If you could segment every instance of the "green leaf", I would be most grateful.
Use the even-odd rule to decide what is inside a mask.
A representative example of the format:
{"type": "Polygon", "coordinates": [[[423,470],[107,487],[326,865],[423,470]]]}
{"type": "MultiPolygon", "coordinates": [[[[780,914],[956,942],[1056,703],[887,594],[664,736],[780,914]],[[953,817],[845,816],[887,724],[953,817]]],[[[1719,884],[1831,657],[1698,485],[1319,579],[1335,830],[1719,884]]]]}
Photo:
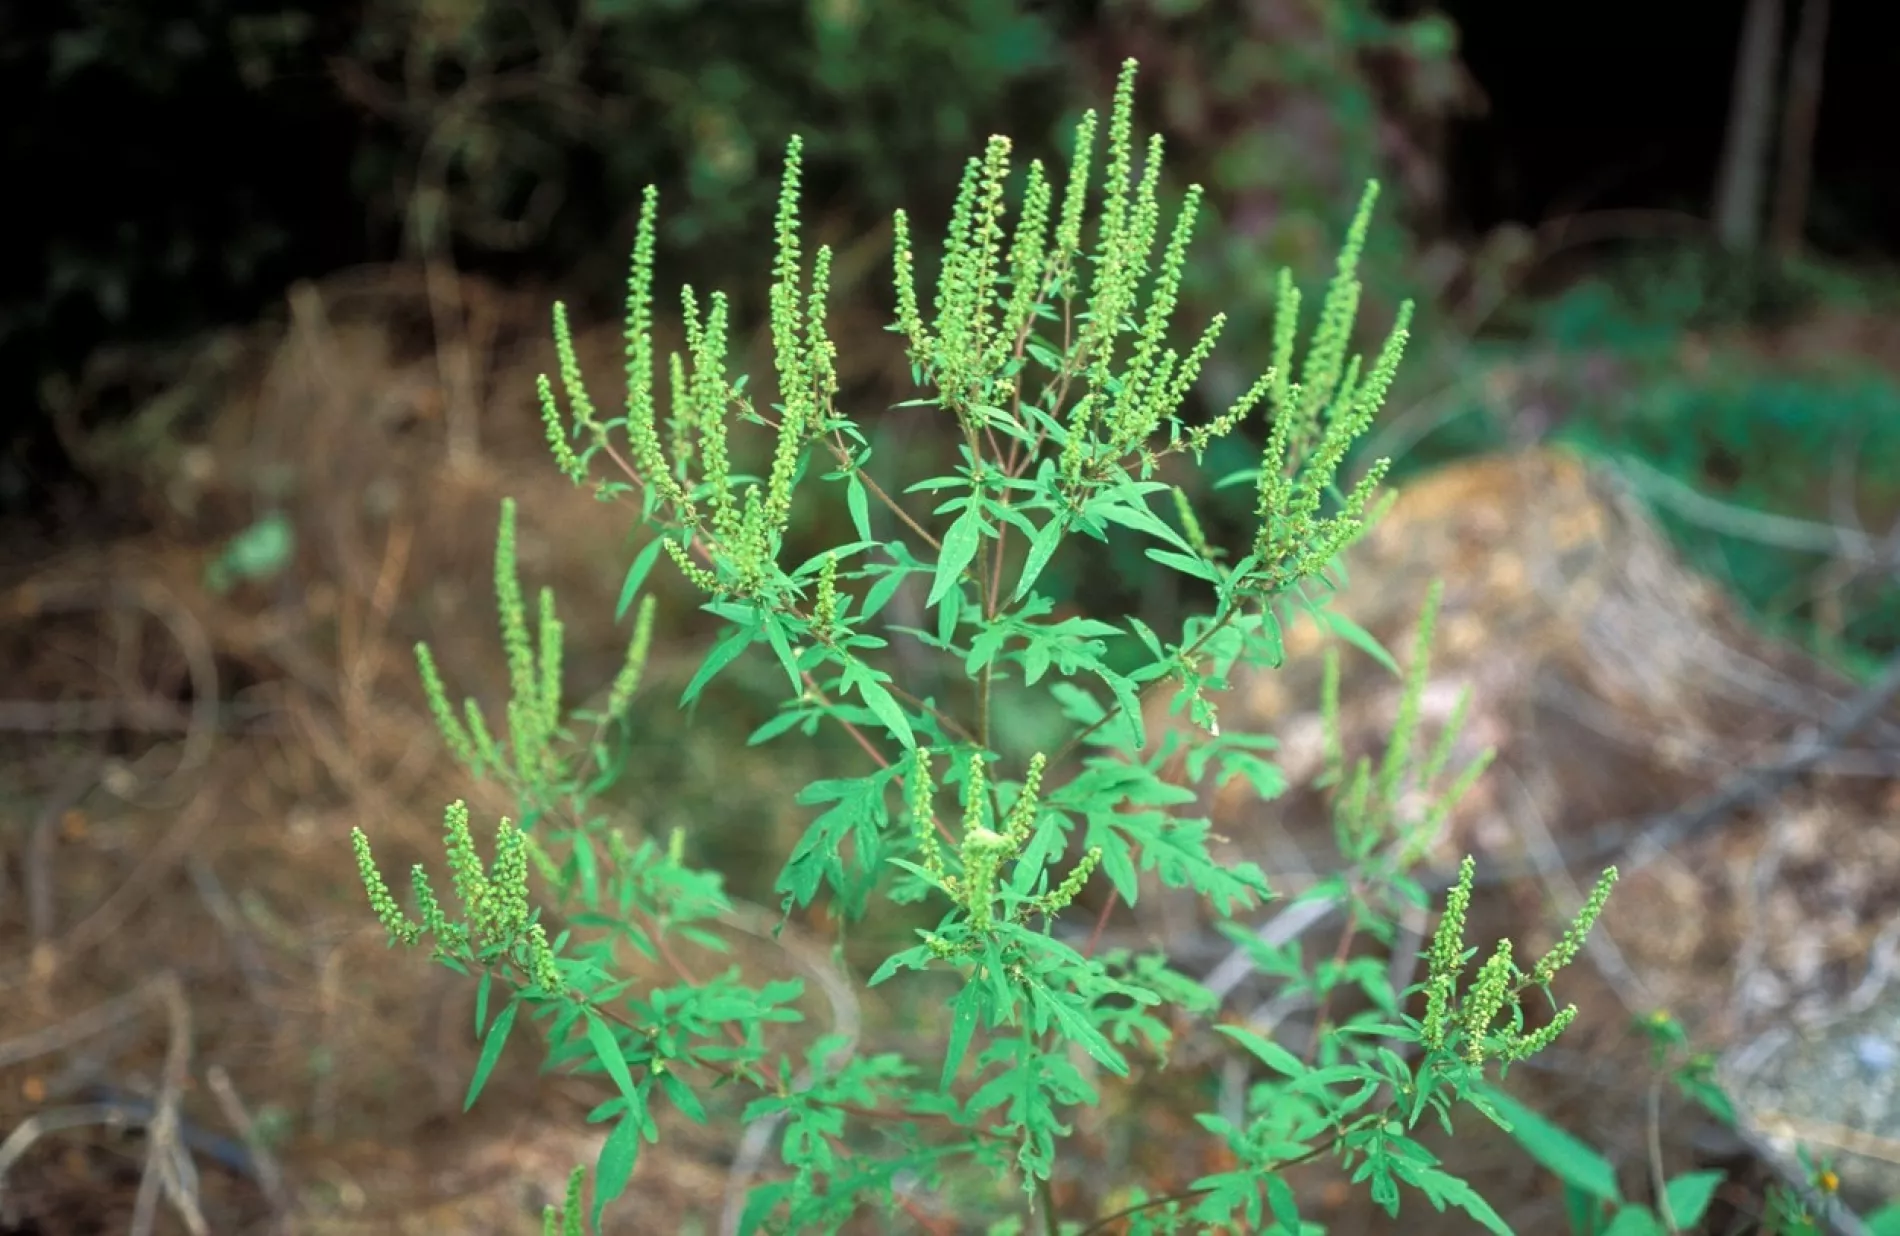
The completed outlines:
{"type": "Polygon", "coordinates": [[[1053,1166],[1055,1138],[1070,1131],[1059,1119],[1058,1105],[1099,1102],[1096,1092],[1064,1054],[1044,1053],[1028,1038],[998,1039],[980,1058],[985,1066],[999,1066],[999,1071],[980,1086],[965,1105],[966,1118],[1003,1105],[1002,1123],[1019,1142],[1016,1162],[1027,1178],[1047,1180],[1053,1166]]]}
{"type": "Polygon", "coordinates": [[[1446,1202],[1457,1206],[1497,1236],[1514,1236],[1513,1230],[1482,1196],[1465,1181],[1434,1167],[1420,1167],[1396,1158],[1393,1163],[1395,1171],[1425,1192],[1440,1210],[1446,1202]]]}
{"type": "Polygon", "coordinates": [[[655,537],[640,552],[629,567],[616,604],[615,617],[616,622],[624,618],[644,581],[654,564],[662,548],[660,537],[655,537]]]}
{"type": "Polygon", "coordinates": [[[961,588],[953,588],[944,594],[937,609],[938,625],[937,633],[940,644],[946,649],[953,646],[955,633],[960,622],[965,595],[961,588]]]}
{"type": "Polygon", "coordinates": [[[964,571],[973,559],[979,546],[983,526],[978,508],[973,503],[966,507],[945,534],[931,589],[926,602],[927,607],[936,606],[946,593],[958,584],[964,571]]]}
{"type": "Polygon", "coordinates": [[[464,1101],[464,1112],[471,1109],[500,1057],[515,1019],[520,1004],[518,996],[506,1004],[488,1031],[464,1101]]]}
{"type": "Polygon", "coordinates": [[[1107,1039],[1069,999],[1032,980],[1029,985],[1043,1007],[1051,1012],[1064,1036],[1081,1046],[1099,1064],[1119,1077],[1128,1077],[1129,1064],[1107,1039]]]}
{"type": "Polygon", "coordinates": [[[763,623],[767,639],[788,677],[791,690],[794,696],[802,695],[805,688],[794,651],[791,647],[782,622],[777,616],[768,614],[763,623]]]}
{"type": "Polygon", "coordinates": [[[1472,1089],[1509,1122],[1508,1132],[1529,1155],[1563,1181],[1597,1199],[1615,1204],[1622,1201],[1614,1167],[1587,1145],[1504,1092],[1489,1086],[1477,1086],[1472,1089]]]}
{"type": "Polygon", "coordinates": [[[1291,1187],[1281,1175],[1273,1174],[1266,1177],[1265,1184],[1270,1212],[1283,1231],[1299,1236],[1303,1229],[1295,1196],[1291,1187]]]}
{"type": "Polygon", "coordinates": [[[906,488],[905,493],[926,492],[967,486],[969,483],[965,478],[956,476],[938,476],[916,482],[906,488]]]}
{"type": "Polygon", "coordinates": [[[1065,717],[1086,726],[1097,724],[1107,713],[1098,700],[1080,687],[1068,682],[1055,682],[1049,690],[1060,707],[1065,717]]]}
{"type": "Polygon", "coordinates": [[[1151,628],[1137,617],[1131,615],[1126,620],[1132,630],[1157,661],[1166,659],[1164,648],[1159,638],[1151,628]]]}
{"type": "Polygon", "coordinates": [[[879,676],[861,662],[854,660],[847,663],[844,675],[845,682],[856,691],[865,704],[878,718],[881,723],[907,748],[915,748],[915,737],[909,722],[902,708],[882,683],[879,676]]]}
{"type": "Polygon", "coordinates": [[[1607,1226],[1602,1229],[1601,1236],[1670,1236],[1658,1216],[1646,1206],[1629,1205],[1616,1213],[1607,1226]]]}
{"type": "Polygon", "coordinates": [[[1270,1068],[1290,1078],[1298,1079],[1310,1071],[1307,1065],[1294,1053],[1242,1026],[1225,1024],[1216,1026],[1216,1030],[1237,1042],[1270,1068]]]}
{"type": "Polygon", "coordinates": [[[660,1086],[673,1106],[695,1123],[704,1125],[708,1118],[707,1112],[695,1092],[674,1073],[669,1071],[658,1075],[660,1086]]]}
{"type": "Polygon", "coordinates": [[[1197,557],[1149,546],[1145,551],[1145,555],[1152,560],[1174,568],[1178,572],[1213,583],[1219,583],[1221,578],[1218,572],[1212,565],[1197,557]]]}
{"type": "Polygon", "coordinates": [[[1026,594],[1045,568],[1059,544],[1067,527],[1067,518],[1059,514],[1050,519],[1036,534],[1031,543],[1018,584],[1011,597],[1012,602],[1021,600],[1026,594]]]}
{"type": "Polygon", "coordinates": [[[1372,657],[1396,676],[1403,676],[1401,669],[1393,657],[1370,633],[1342,614],[1330,609],[1314,609],[1315,617],[1326,627],[1372,657]]]}
{"type": "Polygon", "coordinates": [[[1150,535],[1184,552],[1192,552],[1191,546],[1171,527],[1148,508],[1140,490],[1156,491],[1167,487],[1153,483],[1139,485],[1131,482],[1121,487],[1111,495],[1090,503],[1085,509],[1088,514],[1150,535]]]}
{"type": "Polygon", "coordinates": [[[901,969],[920,970],[927,969],[934,956],[928,946],[920,945],[891,955],[885,960],[867,981],[867,987],[875,987],[888,980],[901,969]]]}
{"type": "MultiPolygon", "coordinates": [[[[1129,849],[1119,835],[1104,829],[1105,836],[1113,838],[1113,843],[1099,846],[1103,852],[1101,866],[1125,904],[1134,905],[1138,896],[1139,876],[1129,849]]],[[[1101,839],[1092,835],[1089,839],[1091,844],[1099,844],[1101,839]]]]}
{"type": "Polygon", "coordinates": [[[957,1072],[985,1005],[984,990],[981,984],[972,982],[951,1002],[952,1016],[940,1087],[943,1091],[948,1092],[957,1072]]]}
{"type": "Polygon", "coordinates": [[[590,910],[598,910],[600,906],[599,871],[593,845],[578,845],[573,848],[572,855],[583,904],[590,910]]]}
{"type": "Polygon", "coordinates": [[[822,883],[829,881],[841,894],[847,887],[846,855],[850,855],[861,869],[869,870],[879,861],[876,853],[880,831],[889,817],[884,791],[904,765],[897,763],[861,778],[815,781],[798,794],[795,801],[803,807],[827,802],[836,804],[810,824],[785,863],[774,886],[789,904],[808,905],[822,883]]]}
{"type": "Polygon", "coordinates": [[[492,971],[484,970],[478,983],[475,1007],[475,1033],[478,1037],[482,1034],[487,1021],[488,1002],[491,992],[493,976],[492,971]]]}
{"type": "Polygon", "coordinates": [[[1725,1174],[1716,1170],[1682,1174],[1665,1184],[1665,1195],[1669,1203],[1670,1215],[1680,1229],[1694,1228],[1699,1224],[1717,1189],[1725,1178],[1725,1174]]]}
{"type": "Polygon", "coordinates": [[[1051,658],[1051,651],[1047,643],[1039,641],[1025,648],[1019,657],[1023,670],[1023,681],[1025,685],[1032,686],[1039,682],[1048,670],[1051,658]]]}
{"type": "MultiPolygon", "coordinates": [[[[1272,895],[1264,875],[1256,864],[1247,861],[1225,864],[1215,860],[1206,846],[1211,825],[1206,819],[1185,819],[1154,812],[1116,814],[1105,831],[1123,831],[1139,845],[1142,867],[1155,870],[1167,887],[1190,887],[1207,898],[1222,915],[1230,914],[1233,905],[1249,906],[1272,895]]],[[[1090,844],[1101,844],[1092,834],[1090,844]]]]}
{"type": "Polygon", "coordinates": [[[782,735],[814,715],[811,710],[802,706],[790,707],[761,725],[747,737],[747,746],[756,746],[770,741],[782,735]]]}
{"type": "Polygon", "coordinates": [[[692,703],[711,679],[735,660],[751,645],[758,633],[755,627],[731,627],[712,648],[683,692],[680,703],[684,705],[692,703]]]}
{"type": "MultiPolygon", "coordinates": [[[[1698,1076],[1686,1070],[1678,1073],[1674,1080],[1678,1088],[1685,1096],[1712,1114],[1725,1125],[1734,1125],[1738,1119],[1731,1100],[1727,1094],[1709,1078],[1698,1076]]],[[[1900,1229],[1890,1235],[1900,1236],[1900,1229]]]]}
{"type": "Polygon", "coordinates": [[[1145,728],[1138,691],[1128,679],[1103,669],[1098,671],[1098,675],[1108,686],[1120,706],[1122,719],[1127,727],[1123,744],[1126,750],[1133,752],[1141,751],[1146,745],[1145,728]]]}
{"type": "Polygon", "coordinates": [[[883,572],[867,592],[860,613],[863,618],[868,619],[882,612],[914,569],[899,565],[885,566],[880,564],[870,569],[883,572]]]}
{"type": "Polygon", "coordinates": [[[642,1119],[633,1111],[629,1111],[617,1124],[603,1144],[598,1156],[595,1171],[595,1198],[591,1216],[592,1225],[599,1231],[601,1218],[607,1205],[619,1198],[625,1191],[638,1157],[642,1119]]]}
{"type": "Polygon", "coordinates": [[[1224,1230],[1234,1230],[1234,1211],[1241,1210],[1246,1223],[1240,1230],[1257,1230],[1260,1217],[1258,1178],[1251,1170],[1243,1169],[1199,1178],[1192,1182],[1192,1188],[1205,1191],[1193,1213],[1195,1218],[1203,1222],[1217,1225],[1224,1230]]]}
{"type": "Polygon", "coordinates": [[[610,1027],[595,1014],[590,1011],[585,1014],[588,1037],[595,1054],[630,1105],[638,1102],[635,1088],[622,1051],[610,1027]]]}
{"type": "Polygon", "coordinates": [[[1064,357],[1047,344],[1033,338],[1026,341],[1026,350],[1032,358],[1052,372],[1059,372],[1064,365],[1064,357]]]}
{"type": "Polygon", "coordinates": [[[280,512],[271,512],[232,538],[218,559],[211,563],[204,572],[207,585],[215,591],[223,593],[240,580],[267,580],[278,573],[294,551],[296,538],[294,525],[280,512]]]}
{"type": "Polygon", "coordinates": [[[860,540],[868,541],[872,539],[867,492],[863,483],[855,471],[847,479],[847,502],[851,518],[860,540]]]}

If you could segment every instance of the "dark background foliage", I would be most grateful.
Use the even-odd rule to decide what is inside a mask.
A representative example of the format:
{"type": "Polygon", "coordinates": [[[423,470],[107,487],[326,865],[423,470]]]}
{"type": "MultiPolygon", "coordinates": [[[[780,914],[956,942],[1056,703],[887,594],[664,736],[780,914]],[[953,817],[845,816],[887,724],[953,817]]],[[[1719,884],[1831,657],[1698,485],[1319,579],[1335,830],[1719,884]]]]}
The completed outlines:
{"type": "MultiPolygon", "coordinates": [[[[881,240],[892,207],[946,202],[961,158],[993,130],[1015,133],[1025,155],[1052,157],[1080,105],[1102,98],[1122,57],[1142,58],[1146,118],[1169,136],[1175,183],[1204,182],[1215,211],[1190,279],[1195,311],[1228,310],[1228,342],[1203,384],[1212,403],[1245,386],[1269,321],[1271,273],[1283,263],[1316,280],[1363,181],[1377,175],[1388,189],[1371,265],[1375,315],[1403,295],[1422,295],[1429,355],[1412,366],[1400,396],[1455,390],[1403,463],[1412,467],[1512,437],[1514,420],[1455,404],[1486,346],[1547,346],[1574,357],[1634,347],[1660,378],[1681,332],[1802,312],[1819,301],[1877,303],[1900,233],[1900,168],[1881,124],[1900,28],[1891,5],[1833,2],[1800,264],[1712,246],[1708,226],[1746,4],[1615,1],[1584,9],[1474,0],[975,0],[948,6],[931,0],[365,0],[342,6],[262,0],[52,0],[0,13],[0,84],[15,223],[0,282],[0,392],[11,431],[0,464],[0,508],[46,528],[102,504],[71,456],[74,441],[148,399],[154,370],[131,364],[98,379],[99,359],[176,342],[274,310],[292,280],[390,259],[432,259],[612,311],[641,185],[662,186],[666,275],[746,293],[764,248],[779,151],[793,131],[808,139],[808,215],[833,245],[881,240]]],[[[1746,408],[1718,393],[1675,396],[1646,387],[1642,450],[1699,480],[1701,424],[1756,441],[1746,408]]],[[[1792,398],[1818,441],[1828,438],[1842,400],[1797,379],[1792,398]]],[[[851,295],[883,298],[884,267],[870,260],[845,273],[851,295]]],[[[1574,391],[1555,418],[1607,429],[1574,391]]],[[[1801,5],[1790,4],[1778,40],[1785,52],[1801,5]]]]}

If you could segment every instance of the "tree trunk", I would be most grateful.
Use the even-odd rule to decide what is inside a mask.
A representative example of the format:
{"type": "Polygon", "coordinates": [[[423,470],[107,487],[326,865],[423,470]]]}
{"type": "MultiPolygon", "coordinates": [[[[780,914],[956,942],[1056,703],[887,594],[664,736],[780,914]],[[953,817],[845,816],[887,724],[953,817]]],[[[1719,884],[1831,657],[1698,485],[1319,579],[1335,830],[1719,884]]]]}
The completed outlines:
{"type": "Polygon", "coordinates": [[[1783,114],[1774,212],[1770,227],[1770,248],[1777,258],[1786,260],[1798,255],[1803,240],[1812,175],[1813,145],[1823,84],[1825,52],[1831,0],[1804,0],[1791,57],[1786,103],[1783,114]]]}
{"type": "Polygon", "coordinates": [[[1738,49],[1727,130],[1714,203],[1714,219],[1718,240],[1732,253],[1749,253],[1759,248],[1775,107],[1775,74],[1782,20],[1782,0],[1748,0],[1738,49]]]}

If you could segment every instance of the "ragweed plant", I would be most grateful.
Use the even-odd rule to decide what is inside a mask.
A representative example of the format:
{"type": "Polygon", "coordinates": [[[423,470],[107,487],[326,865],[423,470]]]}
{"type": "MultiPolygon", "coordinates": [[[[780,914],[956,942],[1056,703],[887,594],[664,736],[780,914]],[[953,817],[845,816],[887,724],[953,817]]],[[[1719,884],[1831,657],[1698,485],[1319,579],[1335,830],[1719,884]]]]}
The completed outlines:
{"type": "MultiPolygon", "coordinates": [[[[1223,320],[1181,337],[1175,308],[1201,195],[1163,218],[1160,138],[1136,147],[1131,63],[1120,79],[1099,153],[1097,116],[1083,116],[1065,178],[1033,161],[1019,173],[1001,136],[966,164],[933,282],[915,268],[908,217],[895,219],[895,325],[920,397],[956,445],[950,471],[894,493],[873,477],[867,435],[839,404],[834,345],[825,328],[831,252],[804,253],[798,219],[801,145],[787,148],[769,301],[776,387],[769,402],[729,366],[727,300],[683,289],[684,350],[660,365],[652,344],[655,194],[644,197],[628,284],[626,406],[607,416],[588,394],[563,310],[553,313],[559,372],[540,387],[554,463],[577,483],[635,507],[647,538],[627,571],[619,612],[636,612],[623,670],[596,711],[565,704],[560,620],[547,592],[532,610],[516,576],[514,508],[504,505],[495,563],[501,634],[514,695],[498,728],[472,703],[454,706],[426,647],[418,652],[424,686],[448,745],[473,776],[498,780],[521,802],[484,867],[461,805],[449,809],[445,847],[463,914],[452,918],[418,868],[413,919],[388,891],[360,832],[355,841],[372,904],[396,942],[429,942],[442,963],[479,975],[474,1101],[521,1013],[544,1025],[552,1065],[603,1079],[594,1120],[612,1125],[595,1166],[590,1222],[624,1192],[662,1104],[702,1121],[732,1092],[750,1097],[738,1120],[777,1128],[776,1160],[745,1196],[740,1231],[836,1231],[866,1211],[891,1218],[917,1194],[979,1181],[978,1199],[1048,1231],[1308,1230],[1282,1169],[1333,1154],[1392,1211],[1404,1186],[1506,1231],[1488,1205],[1411,1137],[1427,1111],[1443,1119],[1486,1075],[1550,1043],[1572,1012],[1537,1021],[1525,998],[1546,991],[1602,908],[1609,877],[1556,949],[1524,971],[1505,942],[1472,974],[1463,932],[1471,870],[1450,896],[1421,981],[1399,990],[1384,965],[1347,958],[1311,971],[1293,953],[1258,951],[1268,975],[1327,995],[1345,985],[1371,998],[1324,1021],[1303,1055],[1238,1021],[1217,1028],[1266,1071],[1243,1112],[1199,1117],[1232,1166],[1165,1197],[1133,1192],[1060,1214],[1053,1186],[1083,1110],[1208,1022],[1220,1001],[1164,956],[1100,950],[1071,907],[1089,885],[1130,906],[1157,886],[1191,892],[1240,939],[1236,918],[1271,896],[1257,865],[1216,861],[1192,783],[1244,777],[1266,796],[1283,788],[1267,736],[1221,728],[1215,699],[1238,665],[1278,665],[1283,627],[1307,611],[1371,644],[1325,607],[1338,556],[1367,525],[1384,466],[1341,493],[1339,465],[1381,407],[1407,340],[1408,306],[1369,359],[1354,351],[1358,262],[1376,194],[1364,195],[1302,354],[1299,290],[1282,275],[1271,366],[1232,406],[1195,425],[1182,412],[1223,320]],[[718,876],[685,862],[684,840],[615,827],[594,804],[620,772],[654,611],[641,591],[662,555],[693,585],[720,631],[680,699],[687,707],[734,661],[757,650],[784,673],[785,703],[751,735],[756,745],[834,725],[862,753],[862,773],[814,782],[796,800],[812,813],[774,885],[787,919],[819,907],[841,937],[918,911],[935,918],[870,973],[868,986],[950,981],[943,1023],[908,1054],[862,1052],[848,1035],[794,1036],[800,983],[692,973],[671,946],[682,939],[712,946],[733,910],[718,876]],[[1212,608],[1172,632],[1058,614],[1037,580],[1074,537],[1140,537],[1151,561],[1205,585],[1212,608]],[[1210,545],[1183,492],[1159,478],[1252,418],[1265,421],[1261,466],[1235,479],[1256,489],[1259,530],[1241,547],[1210,545]],[[1003,693],[1044,693],[1073,727],[1055,750],[1011,752],[997,723],[1003,693]],[[796,563],[784,556],[794,506],[842,497],[855,538],[796,563]],[[891,645],[902,639],[949,664],[959,699],[928,698],[893,679],[891,645]],[[615,973],[623,941],[677,980],[654,986],[615,973]],[[1186,723],[1149,734],[1144,701],[1170,689],[1186,723]],[[903,626],[887,615],[903,589],[920,594],[926,623],[903,626]],[[757,475],[732,437],[742,425],[761,435],[757,475]],[[979,1183],[1014,1180],[1017,1201],[979,1183]]],[[[1356,929],[1390,942],[1392,915],[1425,899],[1409,875],[1472,768],[1439,786],[1452,746],[1415,751],[1429,608],[1398,734],[1382,764],[1330,770],[1356,929]]],[[[572,1231],[579,1203],[571,1196],[548,1223],[572,1231]]]]}

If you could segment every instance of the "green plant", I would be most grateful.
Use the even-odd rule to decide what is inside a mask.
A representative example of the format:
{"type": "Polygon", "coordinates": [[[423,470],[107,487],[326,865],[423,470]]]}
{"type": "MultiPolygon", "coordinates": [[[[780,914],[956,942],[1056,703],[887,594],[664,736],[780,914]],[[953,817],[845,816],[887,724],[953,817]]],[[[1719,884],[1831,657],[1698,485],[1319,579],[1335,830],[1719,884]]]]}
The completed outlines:
{"type": "MultiPolygon", "coordinates": [[[[1270,895],[1259,867],[1215,860],[1207,820],[1181,814],[1201,781],[1244,777],[1266,795],[1283,789],[1267,736],[1221,728],[1214,699],[1238,665],[1278,665],[1283,627],[1305,610],[1394,663],[1326,605],[1340,551],[1363,529],[1382,469],[1346,494],[1333,484],[1342,458],[1376,412],[1401,357],[1409,306],[1371,362],[1349,354],[1371,191],[1355,218],[1296,374],[1299,293],[1283,273],[1271,369],[1219,418],[1190,427],[1175,415],[1222,328],[1218,317],[1184,350],[1169,339],[1199,193],[1191,191],[1163,241],[1158,139],[1136,160],[1131,61],[1114,96],[1101,187],[1092,184],[1096,116],[1084,115],[1063,186],[1032,161],[1021,178],[1017,224],[1006,228],[1011,144],[998,137],[965,166],[927,318],[904,214],[895,218],[897,323],[926,406],[958,427],[958,466],[894,496],[871,476],[860,426],[838,408],[825,306],[831,253],[800,251],[798,141],[788,147],[770,302],[778,398],[763,406],[726,369],[727,300],[682,291],[687,353],[669,358],[670,415],[661,418],[651,339],[655,195],[646,195],[631,269],[626,413],[604,419],[582,383],[562,309],[554,311],[560,375],[541,387],[554,459],[578,485],[605,464],[599,496],[637,504],[648,539],[628,570],[619,608],[636,616],[624,668],[593,710],[564,705],[561,624],[545,589],[532,624],[515,566],[515,510],[504,504],[495,574],[512,697],[500,734],[474,704],[453,708],[427,647],[418,649],[424,685],[447,743],[474,776],[501,781],[521,804],[484,865],[463,803],[445,814],[446,853],[461,911],[451,914],[418,864],[409,912],[389,893],[361,831],[353,839],[372,905],[396,942],[428,942],[441,963],[478,976],[476,1099],[522,1013],[543,1026],[551,1066],[601,1076],[610,1089],[592,1119],[613,1124],[595,1167],[591,1222],[622,1192],[664,1105],[693,1120],[779,1121],[781,1172],[749,1189],[741,1230],[838,1231],[866,1209],[898,1210],[908,1181],[1004,1220],[1026,1209],[1043,1231],[1311,1230],[1282,1169],[1332,1155],[1393,1214],[1403,1185],[1504,1232],[1503,1219],[1413,1138],[1418,1122],[1463,1100],[1498,1118],[1479,1083],[1552,1041],[1576,1013],[1536,1006],[1604,906],[1612,871],[1553,950],[1525,969],[1502,940],[1474,972],[1463,931],[1474,869],[1467,859],[1413,985],[1345,946],[1354,939],[1394,944],[1398,914],[1427,902],[1410,871],[1475,768],[1441,786],[1457,726],[1421,752],[1419,704],[1437,595],[1428,599],[1392,745],[1377,764],[1338,751],[1336,662],[1326,703],[1335,739],[1327,776],[1349,872],[1311,893],[1344,905],[1348,937],[1333,959],[1308,965],[1295,946],[1267,948],[1234,919],[1270,895]],[[866,771],[812,782],[798,801],[817,810],[776,880],[785,920],[824,907],[842,972],[868,952],[866,987],[942,984],[942,1025],[904,1027],[911,1053],[862,1051],[850,1034],[801,1032],[800,983],[693,971],[679,950],[724,947],[717,928],[732,912],[718,875],[690,865],[683,832],[656,839],[602,817],[594,801],[635,758],[621,739],[653,631],[653,598],[635,600],[662,554],[705,594],[704,611],[724,627],[681,697],[689,707],[716,675],[754,647],[768,650],[786,676],[785,704],[751,735],[754,745],[835,727],[857,747],[866,771]],[[1144,876],[1197,895],[1268,973],[1316,1000],[1320,1021],[1303,1054],[1236,1021],[1217,1025],[1227,1047],[1265,1068],[1239,1111],[1195,1117],[1228,1165],[1172,1193],[1133,1191],[1113,1214],[1060,1214],[1053,1183],[1078,1116],[1214,1014],[1218,1000],[1161,956],[1099,950],[1064,928],[1085,885],[1106,882],[1112,906],[1144,895],[1144,876]],[[1146,537],[1146,558],[1205,587],[1213,605],[1174,636],[1054,612],[1036,580],[1068,538],[1146,537]],[[1165,457],[1199,454],[1261,404],[1270,418],[1264,461],[1244,478],[1256,490],[1259,530],[1232,554],[1207,542],[1185,496],[1153,478],[1165,457]],[[857,538],[787,569],[777,560],[781,535],[823,460],[857,538]],[[915,695],[885,669],[893,640],[909,640],[961,667],[967,702],[915,695]],[[1055,751],[1025,750],[1006,719],[1035,694],[1051,699],[1073,728],[1055,751]],[[743,475],[727,437],[735,419],[770,438],[760,475],[743,475]],[[901,626],[885,610],[903,587],[924,592],[929,626],[901,626]],[[1185,720],[1150,735],[1144,701],[1167,687],[1185,720]],[[615,960],[624,943],[672,978],[643,986],[615,960]],[[1110,666],[1110,639],[1146,650],[1132,672],[1110,666]]],[[[579,1226],[573,1197],[548,1218],[549,1231],[579,1226]]]]}
{"type": "Polygon", "coordinates": [[[1509,1119],[1513,1139],[1535,1160],[1563,1181],[1570,1231],[1577,1236],[1661,1236],[1665,1233],[1697,1230],[1725,1174],[1719,1171],[1689,1171],[1663,1182],[1661,1195],[1653,1206],[1624,1197],[1614,1165],[1585,1143],[1501,1091],[1489,1094],[1490,1102],[1509,1119]]]}
{"type": "MultiPolygon", "coordinates": [[[[1711,1170],[1691,1171],[1664,1179],[1659,1142],[1652,1136],[1650,1168],[1656,1196],[1651,1204],[1624,1197],[1615,1164],[1578,1138],[1503,1092],[1489,1091],[1489,1102],[1509,1119],[1512,1138],[1537,1162],[1562,1181],[1569,1229],[1573,1236],[1654,1236],[1698,1230],[1726,1173],[1711,1170]]],[[[1716,1085],[1714,1056],[1694,1049],[1684,1026],[1663,1010],[1637,1020],[1635,1030],[1650,1041],[1654,1065],[1664,1070],[1669,1084],[1728,1128],[1737,1127],[1737,1114],[1728,1096],[1716,1085]]],[[[1815,1214],[1817,1207],[1795,1189],[1777,1181],[1764,1194],[1759,1230],[1772,1236],[1817,1236],[1836,1227],[1815,1214]]],[[[1809,1193],[1826,1206],[1841,1184],[1828,1161],[1815,1162],[1803,1148],[1798,1155],[1809,1193]]],[[[1887,1235],[1900,1230],[1900,1205],[1888,1205],[1859,1223],[1868,1231],[1887,1235]]],[[[1658,1118],[1652,1102],[1652,1130],[1658,1118]]]]}

